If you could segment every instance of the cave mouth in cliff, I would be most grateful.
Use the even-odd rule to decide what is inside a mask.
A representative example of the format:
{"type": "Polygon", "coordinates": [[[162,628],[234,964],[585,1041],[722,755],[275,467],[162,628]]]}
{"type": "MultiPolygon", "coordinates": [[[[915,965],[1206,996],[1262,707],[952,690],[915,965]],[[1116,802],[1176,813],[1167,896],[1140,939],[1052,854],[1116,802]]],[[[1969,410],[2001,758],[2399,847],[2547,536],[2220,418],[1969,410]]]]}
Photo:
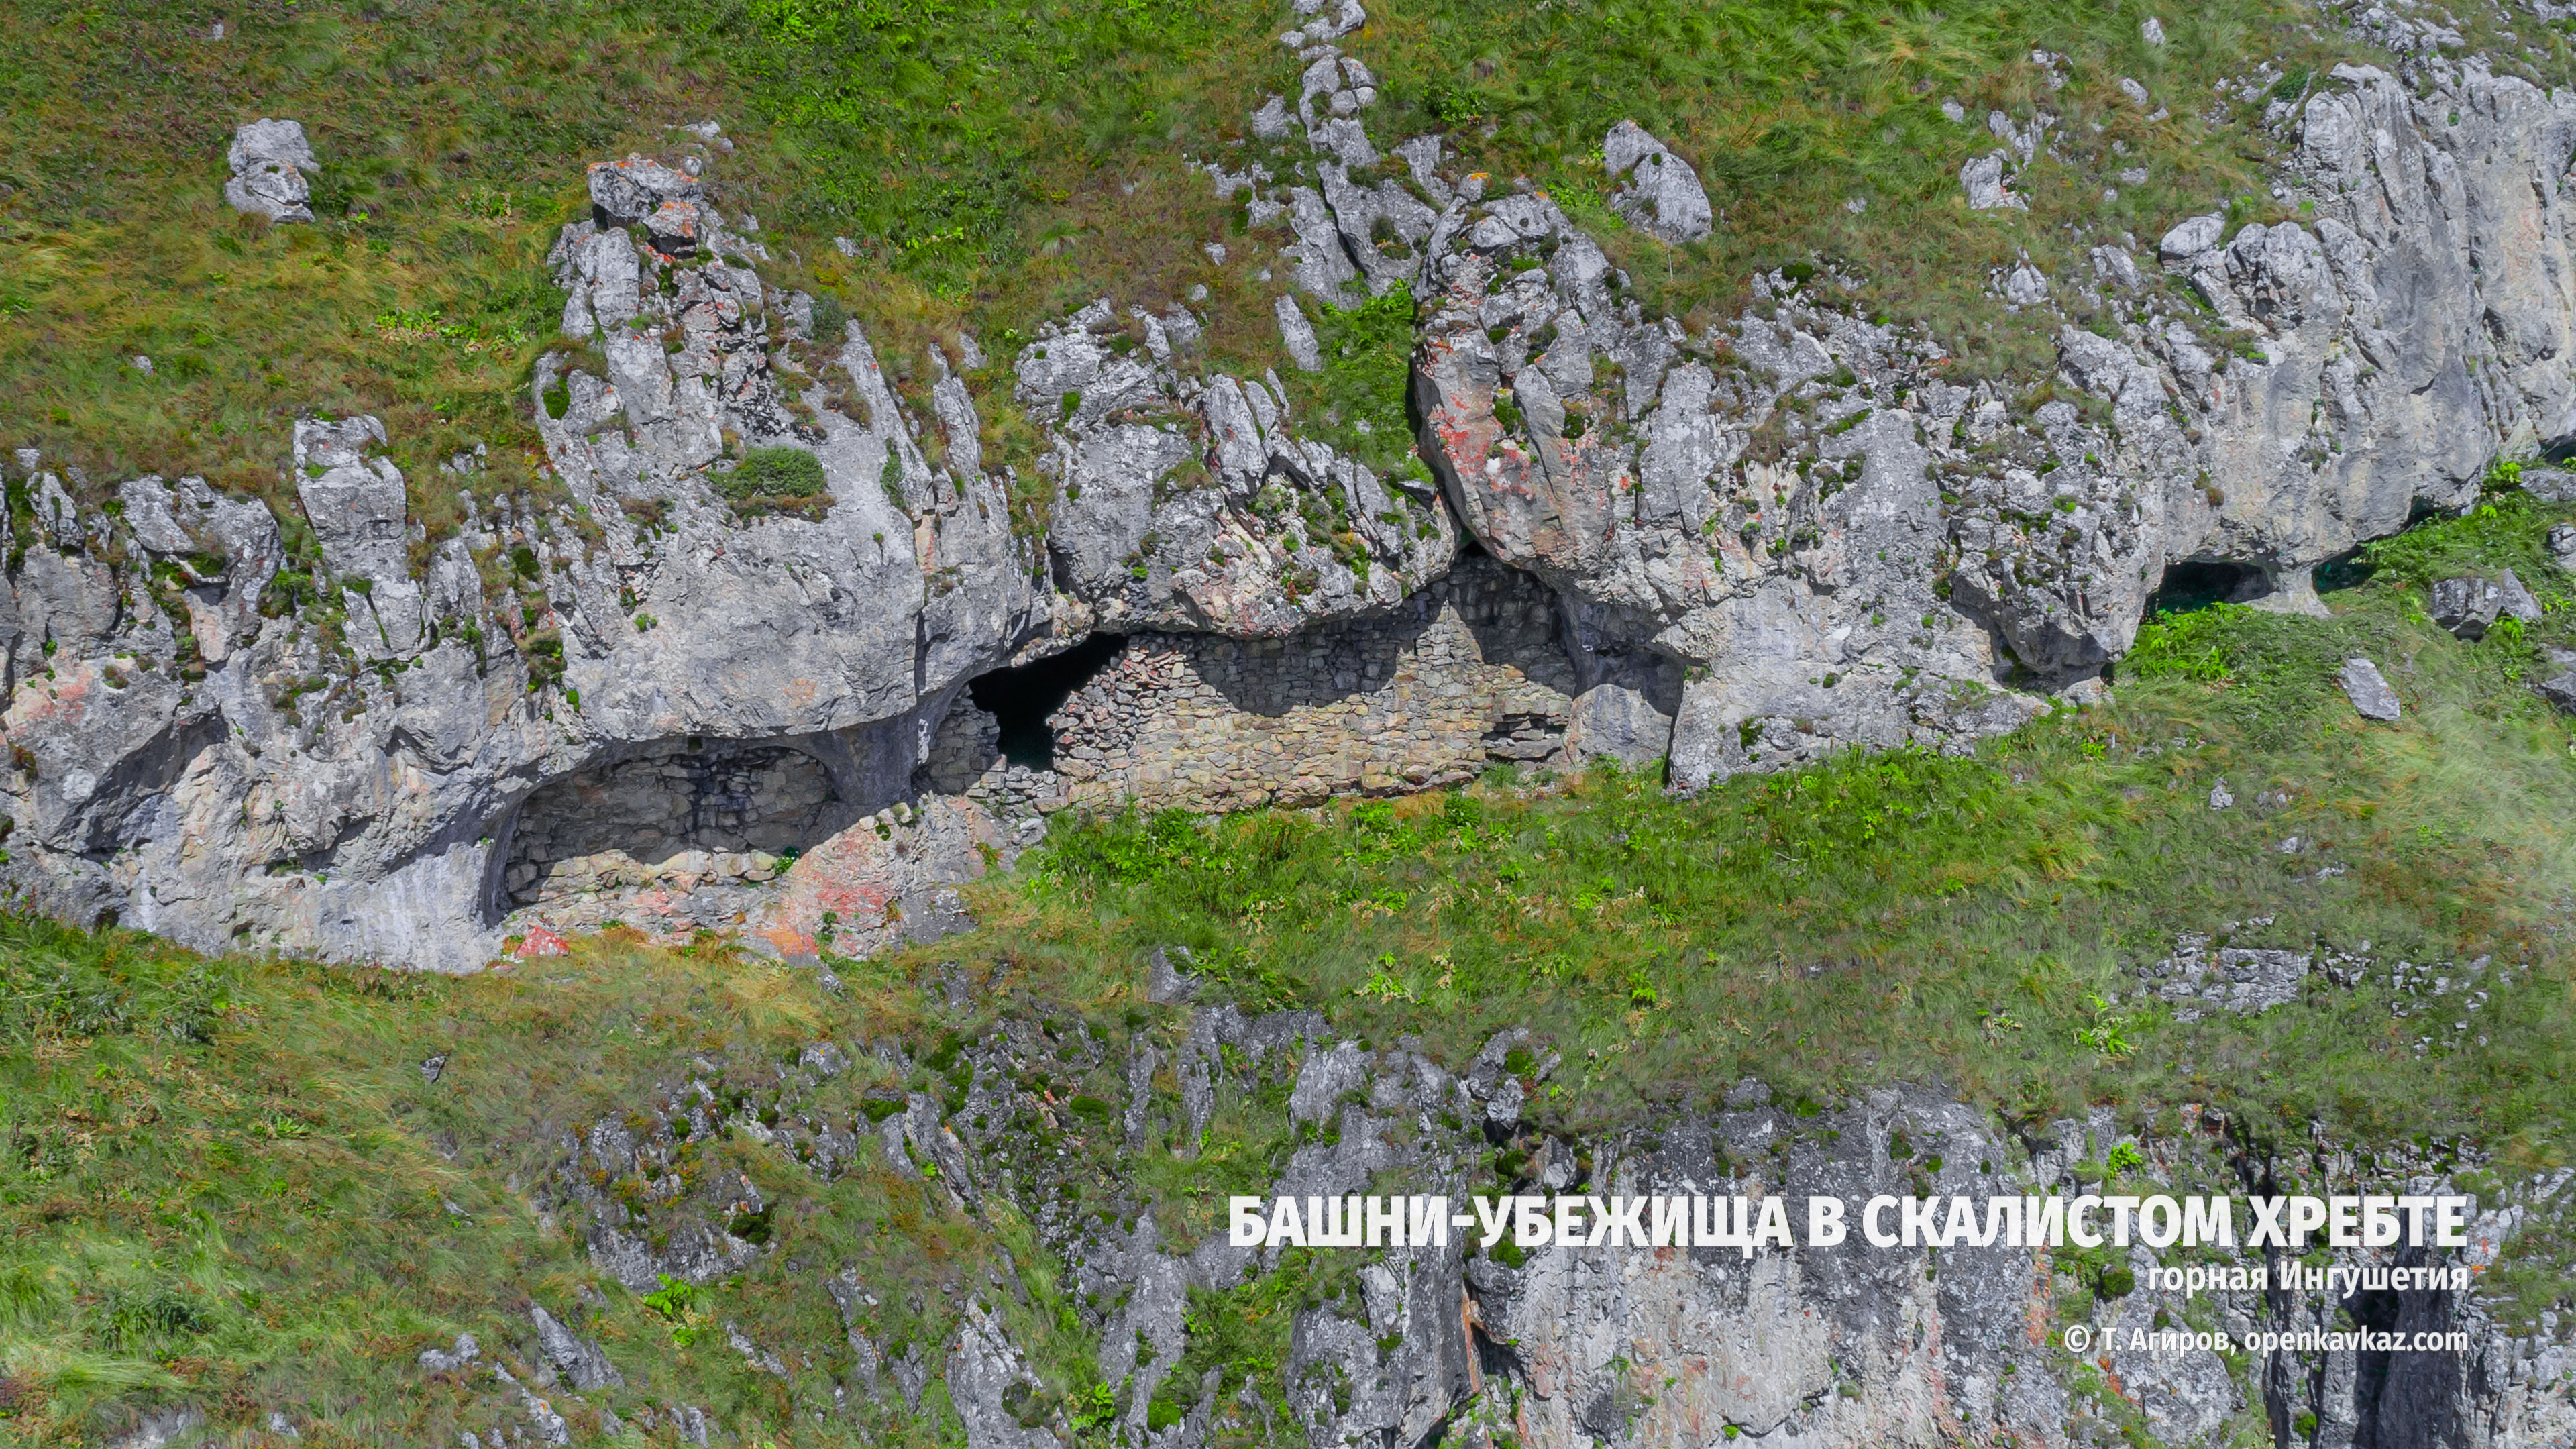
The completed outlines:
{"type": "Polygon", "coordinates": [[[2365,544],[2320,561],[2315,567],[2312,576],[2315,591],[2321,595],[2359,586],[2371,577],[2373,570],[2368,560],[2365,544]]]}
{"type": "Polygon", "coordinates": [[[551,781],[530,795],[512,825],[503,890],[509,908],[621,897],[644,891],[688,892],[710,884],[757,885],[774,878],[796,856],[849,826],[860,813],[845,800],[825,762],[807,750],[779,741],[688,738],[637,751],[551,781]]]}
{"type": "Polygon", "coordinates": [[[1064,651],[1026,665],[992,671],[969,682],[969,694],[975,706],[995,716],[999,726],[998,748],[1009,763],[1037,771],[1053,768],[1055,739],[1047,720],[1065,701],[1111,662],[1127,642],[1125,635],[1100,633],[1064,651]]]}
{"type": "Polygon", "coordinates": [[[2242,602],[2269,592],[2270,577],[2260,567],[2227,562],[2194,560],[2168,565],[2155,592],[2147,602],[2147,617],[2162,613],[2188,613],[2222,602],[2242,602]]]}

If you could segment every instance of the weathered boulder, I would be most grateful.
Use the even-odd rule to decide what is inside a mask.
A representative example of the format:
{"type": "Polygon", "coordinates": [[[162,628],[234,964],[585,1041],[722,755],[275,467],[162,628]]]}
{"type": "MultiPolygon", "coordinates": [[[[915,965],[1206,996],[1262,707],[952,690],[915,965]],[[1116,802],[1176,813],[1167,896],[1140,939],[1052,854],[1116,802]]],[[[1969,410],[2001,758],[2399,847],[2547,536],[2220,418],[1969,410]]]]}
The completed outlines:
{"type": "Polygon", "coordinates": [[[1667,243],[1684,244],[1704,240],[1713,230],[1713,210],[1695,170],[1660,140],[1630,121],[1624,120],[1608,132],[1603,143],[1604,170],[1619,184],[1610,197],[1612,209],[1635,227],[1667,243]]]}
{"type": "Polygon", "coordinates": [[[2402,708],[2397,694],[2373,661],[2362,657],[2346,659],[2338,675],[2338,683],[2358,713],[2367,718],[2388,722],[2400,719],[2402,708]]]}
{"type": "Polygon", "coordinates": [[[309,222],[315,219],[310,207],[311,187],[306,175],[320,171],[300,122],[263,118],[239,125],[226,153],[231,175],[224,188],[226,200],[238,211],[264,215],[274,222],[309,222]]]}
{"type": "Polygon", "coordinates": [[[1969,210],[2027,209],[2027,201],[2009,189],[2004,169],[2013,157],[2009,151],[1999,149],[1985,156],[1973,159],[1961,166],[1960,181],[1969,210]]]}
{"type": "Polygon", "coordinates": [[[2505,601],[2504,591],[2494,581],[2477,577],[2452,577],[2432,584],[2429,597],[2430,613],[2436,623],[2459,638],[2474,641],[2482,638],[2499,616],[2505,601]]]}
{"type": "Polygon", "coordinates": [[[694,176],[646,157],[632,154],[621,160],[591,163],[585,177],[596,220],[603,227],[624,227],[647,224],[667,207],[694,207],[704,200],[704,190],[694,176]]]}
{"type": "Polygon", "coordinates": [[[2576,670],[2571,670],[2540,681],[2534,686],[2538,693],[2554,707],[2564,713],[2576,714],[2576,670]]]}
{"type": "Polygon", "coordinates": [[[2544,608],[2509,567],[2502,571],[2497,580],[2499,616],[2527,625],[2540,623],[2545,615],[2544,608]]]}

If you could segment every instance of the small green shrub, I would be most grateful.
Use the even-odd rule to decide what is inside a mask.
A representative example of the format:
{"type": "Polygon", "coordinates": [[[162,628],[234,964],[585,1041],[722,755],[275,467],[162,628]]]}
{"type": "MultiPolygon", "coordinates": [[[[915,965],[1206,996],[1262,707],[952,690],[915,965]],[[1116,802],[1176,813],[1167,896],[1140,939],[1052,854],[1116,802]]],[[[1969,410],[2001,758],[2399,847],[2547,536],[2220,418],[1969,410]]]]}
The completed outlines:
{"type": "Polygon", "coordinates": [[[811,318],[811,335],[818,343],[837,344],[843,341],[851,315],[845,305],[835,296],[827,292],[815,297],[811,318]]]}
{"type": "Polygon", "coordinates": [[[737,469],[729,475],[726,490],[729,496],[751,496],[812,497],[825,491],[826,482],[819,458],[806,450],[790,447],[773,447],[748,450],[737,469]]]}
{"type": "Polygon", "coordinates": [[[730,1235],[754,1246],[765,1246],[772,1241],[774,1205],[768,1205],[756,1211],[747,1211],[735,1214],[728,1224],[727,1230],[730,1235]]]}
{"type": "Polygon", "coordinates": [[[747,517],[781,513],[818,518],[830,505],[827,482],[820,460],[812,453],[800,448],[783,446],[749,449],[733,471],[715,476],[717,491],[732,504],[737,515],[747,517]]]}

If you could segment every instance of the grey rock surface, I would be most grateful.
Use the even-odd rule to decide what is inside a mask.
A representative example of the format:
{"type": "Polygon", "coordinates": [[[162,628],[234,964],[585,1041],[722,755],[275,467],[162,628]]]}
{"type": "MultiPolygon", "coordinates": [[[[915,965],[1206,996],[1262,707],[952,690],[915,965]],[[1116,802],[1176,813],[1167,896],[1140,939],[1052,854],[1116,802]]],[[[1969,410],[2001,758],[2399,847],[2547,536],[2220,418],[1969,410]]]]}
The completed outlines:
{"type": "Polygon", "coordinates": [[[2545,617],[2543,607],[2509,567],[2502,571],[2497,580],[2499,615],[2527,625],[2540,623],[2545,617]]]}
{"type": "Polygon", "coordinates": [[[945,1381],[963,1422],[968,1449],[1056,1449],[1058,1438],[1046,1427],[1023,1427],[1005,1408],[1005,1393],[1015,1385],[1043,1389],[1001,1327],[980,1305],[971,1305],[948,1358],[945,1381]]]}
{"type": "Polygon", "coordinates": [[[2505,592],[2495,581],[2477,577],[2456,577],[2435,582],[2430,589],[2430,613],[2435,622],[2459,638],[2474,641],[2482,638],[2500,615],[2505,603],[2505,592]]]}
{"type": "Polygon", "coordinates": [[[2576,714],[2576,670],[2569,670],[2537,682],[2533,687],[2551,705],[2563,713],[2576,714]]]}
{"type": "Polygon", "coordinates": [[[480,1355],[479,1345],[471,1334],[460,1334],[451,1350],[425,1349],[417,1358],[421,1367],[433,1373],[453,1371],[465,1364],[475,1361],[480,1355]]]}
{"type": "Polygon", "coordinates": [[[581,1339],[539,1305],[530,1305],[530,1316],[538,1334],[539,1346],[547,1361],[577,1392],[588,1392],[611,1386],[624,1386],[626,1381],[597,1343],[581,1339]]]}
{"type": "Polygon", "coordinates": [[[2211,1008],[2242,1014],[2258,1014],[2298,999],[2314,964],[2311,953],[2281,949],[2216,946],[2204,935],[2186,935],[2177,941],[2172,955],[2140,971],[2155,994],[2183,1006],[2177,1017],[2191,1020],[2211,1008]]]}
{"type": "MultiPolygon", "coordinates": [[[[1051,453],[1038,464],[1062,492],[1047,544],[1059,577],[1071,586],[1060,610],[1071,631],[1161,628],[1274,638],[1329,620],[1388,609],[1447,570],[1457,548],[1456,526],[1429,490],[1410,478],[1386,476],[1323,443],[1298,436],[1286,390],[1275,378],[1185,377],[1157,350],[1181,347],[1171,319],[1132,314],[1120,319],[1104,300],[1045,330],[1016,364],[1016,394],[1035,416],[1053,419],[1051,453]]],[[[1292,301],[1282,297],[1279,316],[1306,325],[1292,301]]]]}
{"type": "Polygon", "coordinates": [[[185,1445],[204,1428],[203,1413],[192,1407],[173,1407],[146,1412],[135,1427],[111,1441],[111,1449],[173,1449],[185,1445]]]}
{"type": "Polygon", "coordinates": [[[2346,659],[2338,675],[2338,683],[2358,713],[2368,718],[2392,723],[2401,717],[2402,709],[2397,694],[2373,661],[2360,657],[2346,659]]]}
{"type": "Polygon", "coordinates": [[[315,219],[310,207],[311,189],[307,174],[320,170],[300,122],[265,118],[239,125],[226,153],[230,176],[223,189],[227,202],[240,212],[261,214],[276,222],[309,222],[315,219]]]}
{"type": "Polygon", "coordinates": [[[2006,177],[2006,166],[2012,159],[2010,151],[1998,150],[1963,164],[1960,181],[1969,210],[2027,209],[2027,201],[2009,189],[2006,177]]]}
{"type": "Polygon", "coordinates": [[[1711,234],[1714,214],[1699,177],[1691,166],[1659,139],[1625,119],[1606,134],[1602,153],[1605,172],[1618,183],[1611,196],[1611,208],[1630,224],[1660,240],[1676,245],[1703,240],[1711,234]]]}

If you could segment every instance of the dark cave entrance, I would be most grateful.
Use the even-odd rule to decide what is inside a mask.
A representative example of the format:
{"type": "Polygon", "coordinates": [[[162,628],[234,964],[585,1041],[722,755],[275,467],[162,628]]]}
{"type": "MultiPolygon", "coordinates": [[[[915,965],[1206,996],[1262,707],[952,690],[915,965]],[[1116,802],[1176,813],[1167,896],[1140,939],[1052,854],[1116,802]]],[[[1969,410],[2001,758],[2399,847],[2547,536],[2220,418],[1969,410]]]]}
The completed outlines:
{"type": "Polygon", "coordinates": [[[2257,566],[2215,561],[2187,561],[2169,565],[2145,609],[2148,617],[2161,613],[2187,613],[2221,602],[2242,602],[2269,593],[2269,575],[2257,566]]]}
{"type": "Polygon", "coordinates": [[[858,818],[824,760],[791,742],[689,738],[638,750],[552,781],[530,794],[514,821],[502,887],[505,909],[674,886],[684,890],[711,879],[763,881],[858,818]]]}
{"type": "Polygon", "coordinates": [[[1066,651],[1026,665],[993,671],[971,681],[968,691],[975,706],[995,716],[999,726],[998,748],[1009,763],[1037,771],[1053,768],[1055,738],[1046,721],[1077,690],[1114,659],[1127,642],[1123,634],[1095,635],[1066,651]]]}
{"type": "Polygon", "coordinates": [[[2315,591],[2321,595],[2359,586],[2370,578],[2373,572],[2364,544],[2321,561],[2312,572],[2315,591]]]}

